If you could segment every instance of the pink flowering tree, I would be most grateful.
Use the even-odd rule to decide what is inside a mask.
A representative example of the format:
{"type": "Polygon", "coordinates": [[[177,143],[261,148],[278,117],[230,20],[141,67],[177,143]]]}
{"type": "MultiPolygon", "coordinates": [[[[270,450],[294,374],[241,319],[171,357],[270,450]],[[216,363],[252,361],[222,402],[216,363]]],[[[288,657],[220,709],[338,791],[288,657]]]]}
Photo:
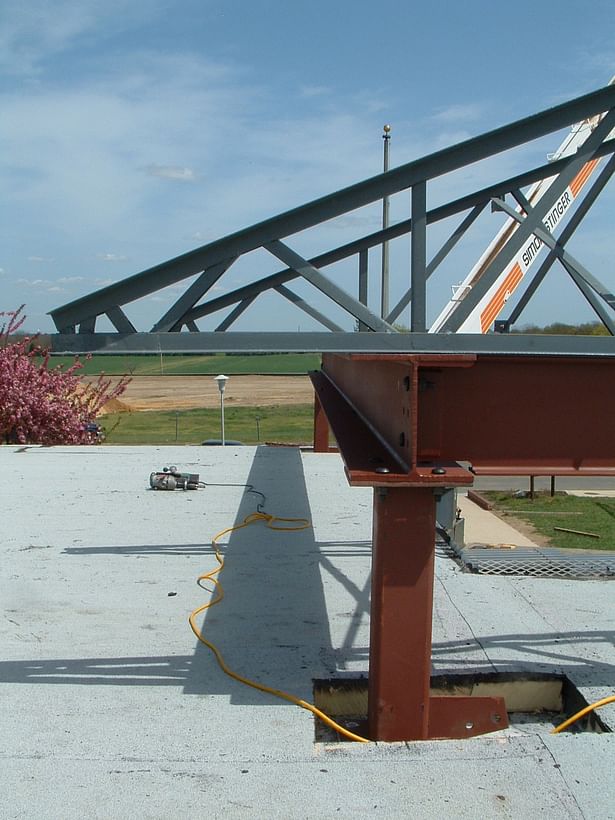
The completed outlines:
{"type": "Polygon", "coordinates": [[[84,366],[78,359],[66,369],[61,365],[51,368],[49,351],[38,345],[37,336],[31,337],[12,338],[25,322],[22,305],[17,311],[0,312],[0,373],[0,441],[8,443],[56,445],[61,444],[88,444],[97,441],[96,429],[92,429],[94,421],[105,403],[123,393],[130,379],[124,376],[114,387],[111,380],[101,375],[95,383],[84,382],[78,371],[84,366]]]}

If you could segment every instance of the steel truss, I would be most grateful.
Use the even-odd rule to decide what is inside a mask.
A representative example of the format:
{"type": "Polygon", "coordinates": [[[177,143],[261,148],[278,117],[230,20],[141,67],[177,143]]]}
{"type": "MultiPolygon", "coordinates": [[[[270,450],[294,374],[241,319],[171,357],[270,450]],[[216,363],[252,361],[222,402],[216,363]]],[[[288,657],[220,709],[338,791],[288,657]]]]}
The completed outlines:
{"type": "Polygon", "coordinates": [[[527,284],[525,292],[506,324],[515,322],[557,258],[611,334],[615,334],[615,296],[564,247],[615,170],[615,139],[607,139],[615,126],[615,85],[607,87],[383,173],[184,254],[50,311],[58,332],[51,341],[55,350],[114,352],[172,350],[190,352],[233,349],[410,351],[417,349],[413,334],[398,333],[393,324],[409,304],[411,308],[411,330],[421,338],[419,350],[437,349],[441,341],[426,335],[427,281],[488,205],[509,214],[520,224],[441,329],[445,333],[455,333],[527,239],[536,236],[549,250],[549,255],[527,284]],[[603,118],[577,153],[467,194],[438,207],[427,209],[428,184],[445,175],[602,113],[603,118]],[[308,259],[289,246],[288,237],[405,190],[412,191],[410,218],[308,259]],[[409,288],[387,316],[378,316],[367,306],[369,250],[406,234],[411,240],[409,288]],[[328,333],[296,334],[225,333],[262,293],[275,291],[324,326],[328,333]],[[545,216],[587,163],[605,156],[610,157],[556,240],[544,226],[545,216]],[[124,311],[127,304],[195,275],[199,275],[147,333],[139,333],[124,311]],[[217,298],[210,291],[239,258],[261,248],[285,267],[217,298]],[[346,312],[363,334],[344,333],[339,325],[287,285],[301,279],[346,312]],[[322,270],[352,256],[358,260],[357,296],[348,293],[322,270]],[[427,259],[427,227],[455,215],[462,220],[431,259],[427,259]],[[521,189],[537,181],[556,176],[546,194],[531,207],[521,189]],[[199,333],[198,320],[229,307],[230,311],[213,333],[199,333]],[[97,320],[105,315],[118,332],[109,334],[96,333],[97,320]],[[510,206],[506,198],[511,197],[521,210],[510,206]]]}

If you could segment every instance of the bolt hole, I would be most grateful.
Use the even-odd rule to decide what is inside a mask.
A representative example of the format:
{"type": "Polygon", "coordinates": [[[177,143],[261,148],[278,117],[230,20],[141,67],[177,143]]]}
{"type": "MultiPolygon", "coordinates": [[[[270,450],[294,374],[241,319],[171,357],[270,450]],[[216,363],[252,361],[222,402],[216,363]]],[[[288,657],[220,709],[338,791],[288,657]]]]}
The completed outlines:
{"type": "Polygon", "coordinates": [[[471,730],[474,726],[473,722],[471,721],[467,721],[465,725],[465,726],[467,730],[471,730]]]}

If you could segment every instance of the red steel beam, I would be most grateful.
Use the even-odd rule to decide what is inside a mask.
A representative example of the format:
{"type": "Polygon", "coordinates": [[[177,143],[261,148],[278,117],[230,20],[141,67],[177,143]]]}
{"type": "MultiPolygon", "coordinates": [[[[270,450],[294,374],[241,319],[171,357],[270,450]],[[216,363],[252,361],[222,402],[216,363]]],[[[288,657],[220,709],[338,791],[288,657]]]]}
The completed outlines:
{"type": "Polygon", "coordinates": [[[474,473],[554,475],[615,475],[615,432],[605,410],[615,402],[615,359],[562,356],[493,356],[434,354],[351,355],[323,354],[323,373],[343,397],[411,470],[423,461],[471,462],[474,473]]]}
{"type": "Polygon", "coordinates": [[[427,386],[418,399],[419,450],[423,455],[455,452],[457,459],[471,462],[475,473],[512,472],[539,475],[615,475],[615,433],[606,410],[615,399],[615,360],[606,358],[536,357],[479,357],[474,365],[466,370],[422,367],[420,373],[427,386]]]}
{"type": "Polygon", "coordinates": [[[324,354],[322,371],[312,376],[319,408],[324,411],[338,443],[350,484],[374,487],[373,555],[369,687],[369,736],[380,741],[472,736],[507,726],[506,708],[501,698],[435,697],[429,695],[436,489],[471,484],[474,476],[458,461],[471,462],[473,473],[615,475],[615,435],[608,423],[605,410],[615,399],[615,359],[575,357],[394,354],[324,354]]]}

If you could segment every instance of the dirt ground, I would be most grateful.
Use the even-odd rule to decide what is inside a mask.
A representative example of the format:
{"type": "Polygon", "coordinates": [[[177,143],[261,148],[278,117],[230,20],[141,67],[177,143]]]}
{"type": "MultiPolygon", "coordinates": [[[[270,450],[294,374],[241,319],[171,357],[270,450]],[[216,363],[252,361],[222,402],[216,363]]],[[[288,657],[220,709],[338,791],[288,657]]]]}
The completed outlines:
{"type": "MultiPolygon", "coordinates": [[[[168,410],[219,407],[220,397],[217,385],[212,376],[135,376],[119,400],[113,400],[107,408],[107,412],[116,412],[124,410],[168,410]]],[[[226,406],[268,406],[312,403],[314,395],[311,383],[307,376],[230,376],[226,386],[224,397],[226,406]]]]}

